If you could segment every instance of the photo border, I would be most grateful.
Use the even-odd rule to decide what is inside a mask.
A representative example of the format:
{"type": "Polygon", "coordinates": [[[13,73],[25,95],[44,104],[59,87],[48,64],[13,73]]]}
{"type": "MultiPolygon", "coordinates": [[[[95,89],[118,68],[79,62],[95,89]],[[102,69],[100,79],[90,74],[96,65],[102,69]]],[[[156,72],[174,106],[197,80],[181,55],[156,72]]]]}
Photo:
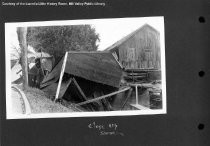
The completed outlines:
{"type": "Polygon", "coordinates": [[[20,119],[39,118],[56,118],[77,117],[94,117],[115,116],[122,116],[143,115],[148,115],[163,114],[167,114],[167,110],[166,89],[166,73],[165,52],[165,32],[164,17],[162,16],[156,16],[154,17],[137,17],[117,18],[95,19],[73,20],[69,20],[49,21],[45,21],[23,22],[15,22],[5,23],[5,43],[6,75],[6,118],[9,119],[20,119]],[[132,19],[134,18],[141,19],[145,19],[160,18],[163,23],[162,30],[164,32],[160,32],[160,39],[161,61],[161,75],[162,97],[162,109],[144,110],[137,110],[115,111],[109,111],[87,112],[83,112],[61,113],[50,113],[34,114],[26,115],[20,114],[15,115],[11,113],[11,73],[10,54],[10,50],[8,45],[8,41],[10,36],[6,33],[9,28],[12,27],[20,27],[47,26],[54,26],[69,25],[94,24],[95,21],[105,20],[110,21],[108,20],[121,19],[132,19]]]}

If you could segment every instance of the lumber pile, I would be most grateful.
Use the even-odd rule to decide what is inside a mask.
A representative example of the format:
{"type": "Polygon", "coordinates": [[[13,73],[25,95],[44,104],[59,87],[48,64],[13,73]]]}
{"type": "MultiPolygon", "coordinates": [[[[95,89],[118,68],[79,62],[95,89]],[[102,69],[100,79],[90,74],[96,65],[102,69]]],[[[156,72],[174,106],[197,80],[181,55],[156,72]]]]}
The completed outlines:
{"type": "Polygon", "coordinates": [[[152,69],[125,69],[124,79],[129,83],[142,82],[147,82],[153,80],[161,80],[161,71],[156,69],[150,68],[152,69]]]}
{"type": "Polygon", "coordinates": [[[148,72],[147,70],[133,69],[125,69],[125,75],[124,77],[125,81],[129,82],[127,83],[132,82],[136,82],[143,81],[147,80],[148,76],[148,72]]]}

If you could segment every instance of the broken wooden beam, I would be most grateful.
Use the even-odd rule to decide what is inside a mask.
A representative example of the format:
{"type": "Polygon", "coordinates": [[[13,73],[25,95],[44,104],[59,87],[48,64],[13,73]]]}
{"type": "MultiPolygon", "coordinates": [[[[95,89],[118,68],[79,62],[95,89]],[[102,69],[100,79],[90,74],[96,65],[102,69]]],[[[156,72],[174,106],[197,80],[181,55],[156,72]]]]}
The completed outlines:
{"type": "Polygon", "coordinates": [[[59,95],[61,84],[64,73],[66,65],[68,53],[66,51],[65,55],[64,60],[61,71],[58,85],[56,93],[55,100],[57,100],[59,95]]]}
{"type": "Polygon", "coordinates": [[[73,81],[80,93],[83,97],[86,101],[87,99],[87,98],[83,91],[75,79],[76,78],[72,78],[73,81]]]}
{"type": "Polygon", "coordinates": [[[121,109],[122,110],[130,97],[132,93],[133,89],[131,87],[129,90],[126,98],[125,101],[122,106],[121,109]]]}
{"type": "Polygon", "coordinates": [[[114,56],[114,57],[116,61],[119,65],[121,68],[122,70],[123,68],[122,64],[118,61],[118,57],[115,51],[114,53],[111,54],[114,56]]]}
{"type": "Polygon", "coordinates": [[[119,93],[124,92],[130,89],[132,87],[125,87],[125,88],[118,91],[113,92],[109,94],[98,97],[90,100],[87,100],[87,101],[76,104],[76,106],[80,106],[88,103],[95,102],[102,99],[115,95],[119,93]]]}

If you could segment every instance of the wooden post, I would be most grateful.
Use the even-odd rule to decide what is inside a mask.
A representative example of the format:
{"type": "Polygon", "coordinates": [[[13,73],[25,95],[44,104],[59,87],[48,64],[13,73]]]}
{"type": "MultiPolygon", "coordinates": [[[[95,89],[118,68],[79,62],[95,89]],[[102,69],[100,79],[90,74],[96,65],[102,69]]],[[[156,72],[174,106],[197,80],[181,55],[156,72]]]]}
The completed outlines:
{"type": "Polygon", "coordinates": [[[21,61],[22,70],[23,82],[23,88],[26,89],[28,85],[28,62],[27,58],[28,60],[27,55],[28,52],[27,49],[28,51],[27,46],[27,39],[26,41],[27,33],[27,27],[19,27],[17,28],[17,32],[19,43],[19,45],[21,49],[21,59],[20,57],[21,61]]]}
{"type": "Polygon", "coordinates": [[[66,63],[68,54],[68,52],[66,52],[63,62],[62,68],[61,71],[58,85],[56,93],[55,101],[58,99],[61,85],[62,80],[65,70],[66,63]]]}
{"type": "Polygon", "coordinates": [[[127,94],[127,96],[121,108],[122,111],[124,107],[131,95],[133,90],[134,89],[130,88],[127,94]]]}
{"type": "Polygon", "coordinates": [[[136,95],[136,104],[138,104],[138,85],[135,85],[136,95]]]}
{"type": "Polygon", "coordinates": [[[43,74],[44,75],[45,75],[42,63],[43,59],[42,54],[42,48],[40,48],[41,52],[40,63],[41,70],[43,74]]]}

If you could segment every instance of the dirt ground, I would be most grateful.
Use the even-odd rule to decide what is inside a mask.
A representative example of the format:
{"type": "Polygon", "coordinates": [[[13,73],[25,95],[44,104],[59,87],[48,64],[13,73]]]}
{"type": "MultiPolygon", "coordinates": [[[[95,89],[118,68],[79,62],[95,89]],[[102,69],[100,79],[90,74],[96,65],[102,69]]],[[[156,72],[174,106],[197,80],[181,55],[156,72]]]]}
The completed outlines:
{"type": "Polygon", "coordinates": [[[64,106],[59,103],[56,103],[49,99],[44,92],[36,88],[32,88],[28,87],[28,89],[22,91],[25,93],[25,94],[28,100],[31,107],[32,114],[33,113],[54,113],[71,112],[75,112],[76,110],[72,108],[68,108],[64,106]]]}
{"type": "Polygon", "coordinates": [[[17,114],[24,114],[25,113],[25,109],[23,100],[21,96],[16,90],[12,88],[11,93],[12,108],[12,113],[17,114]]]}

